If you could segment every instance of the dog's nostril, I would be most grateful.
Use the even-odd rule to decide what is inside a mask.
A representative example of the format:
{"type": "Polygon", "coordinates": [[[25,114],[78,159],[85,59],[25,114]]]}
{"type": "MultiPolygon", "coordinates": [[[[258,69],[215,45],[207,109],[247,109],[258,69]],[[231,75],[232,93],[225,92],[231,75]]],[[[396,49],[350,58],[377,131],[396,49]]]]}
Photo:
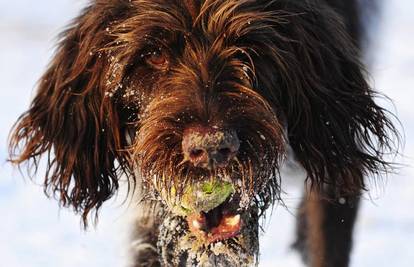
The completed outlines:
{"type": "Polygon", "coordinates": [[[226,158],[230,156],[232,152],[230,148],[222,148],[218,150],[218,153],[222,156],[226,158]]]}
{"type": "Polygon", "coordinates": [[[189,154],[189,157],[192,159],[196,159],[202,157],[205,152],[203,149],[192,149],[189,154]]]}

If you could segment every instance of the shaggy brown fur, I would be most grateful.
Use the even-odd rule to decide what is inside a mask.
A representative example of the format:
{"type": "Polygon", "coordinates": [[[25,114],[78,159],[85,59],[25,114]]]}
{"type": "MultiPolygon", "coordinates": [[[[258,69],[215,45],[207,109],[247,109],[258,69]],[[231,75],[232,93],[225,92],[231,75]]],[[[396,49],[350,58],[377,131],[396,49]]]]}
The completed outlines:
{"type": "Polygon", "coordinates": [[[96,210],[118,190],[120,176],[125,173],[133,190],[137,185],[142,193],[144,209],[154,208],[139,217],[136,234],[143,245],[136,254],[136,266],[151,265],[190,265],[201,263],[221,266],[254,264],[257,260],[259,219],[270,206],[280,199],[280,169],[288,144],[307,173],[310,198],[304,197],[298,225],[298,239],[294,246],[301,250],[305,261],[312,267],[333,266],[347,266],[358,199],[362,191],[367,189],[365,177],[370,174],[378,175],[388,170],[389,164],[383,159],[384,153],[393,150],[396,131],[383,109],[374,102],[375,93],[367,83],[364,69],[359,59],[360,27],[356,1],[324,0],[204,0],[94,0],[62,35],[58,49],[48,69],[39,82],[38,90],[29,110],[20,117],[11,135],[10,149],[11,161],[16,164],[30,162],[36,171],[42,155],[46,155],[47,162],[44,186],[47,194],[57,197],[63,206],[70,206],[82,215],[86,226],[91,211],[96,210]],[[226,249],[218,251],[217,243],[196,247],[180,248],[184,241],[197,242],[193,237],[188,237],[188,226],[184,218],[166,208],[181,197],[186,187],[201,180],[229,180],[236,189],[229,206],[241,213],[244,226],[239,235],[219,243],[226,249]],[[186,129],[197,125],[236,132],[241,145],[236,156],[224,167],[209,169],[195,167],[183,155],[182,142],[186,129]]]}

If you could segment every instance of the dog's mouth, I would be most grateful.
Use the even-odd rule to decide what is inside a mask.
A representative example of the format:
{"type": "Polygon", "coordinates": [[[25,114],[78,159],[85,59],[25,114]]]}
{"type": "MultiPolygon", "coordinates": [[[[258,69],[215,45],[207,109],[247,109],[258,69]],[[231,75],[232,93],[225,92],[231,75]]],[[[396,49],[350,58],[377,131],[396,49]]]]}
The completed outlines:
{"type": "Polygon", "coordinates": [[[181,216],[167,215],[160,226],[160,237],[157,246],[162,259],[163,264],[167,266],[252,266],[256,262],[258,255],[258,218],[256,215],[256,210],[247,210],[240,214],[234,213],[227,213],[226,204],[209,211],[191,214],[186,217],[181,216]]]}
{"type": "Polygon", "coordinates": [[[247,201],[247,197],[237,184],[223,179],[203,180],[189,184],[180,191],[170,190],[169,196],[165,193],[161,194],[162,199],[169,211],[160,227],[160,240],[158,246],[165,263],[173,262],[177,266],[238,266],[242,262],[253,264],[257,258],[258,248],[258,211],[255,205],[247,201]],[[169,242],[164,243],[164,239],[169,242]]]}
{"type": "Polygon", "coordinates": [[[207,244],[235,237],[239,234],[243,224],[242,217],[240,213],[233,211],[231,203],[228,199],[225,202],[207,212],[194,213],[186,217],[189,229],[195,236],[203,241],[207,244]]]}
{"type": "Polygon", "coordinates": [[[182,217],[186,222],[188,227],[189,233],[193,236],[201,243],[205,245],[235,237],[240,234],[243,226],[245,208],[241,207],[241,198],[234,184],[230,182],[219,180],[213,181],[202,181],[186,186],[182,193],[180,198],[175,198],[175,194],[168,196],[164,193],[162,195],[165,203],[173,215],[182,217]]]}

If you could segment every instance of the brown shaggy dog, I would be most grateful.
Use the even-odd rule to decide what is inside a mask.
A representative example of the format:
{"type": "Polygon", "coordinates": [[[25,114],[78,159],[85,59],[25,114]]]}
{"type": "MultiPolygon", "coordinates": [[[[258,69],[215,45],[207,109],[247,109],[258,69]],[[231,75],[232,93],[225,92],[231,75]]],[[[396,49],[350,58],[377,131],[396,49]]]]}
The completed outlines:
{"type": "Polygon", "coordinates": [[[376,94],[367,83],[364,70],[359,58],[360,34],[359,11],[355,0],[94,0],[62,35],[59,46],[51,64],[39,83],[38,90],[29,110],[20,117],[11,135],[10,160],[17,165],[29,161],[36,169],[42,155],[46,156],[47,168],[44,184],[47,193],[58,198],[63,206],[70,206],[82,215],[86,227],[90,211],[96,211],[117,191],[122,173],[128,177],[131,193],[139,194],[141,210],[134,237],[136,241],[135,266],[209,266],[241,266],[257,264],[259,221],[270,206],[280,199],[280,168],[289,148],[307,173],[306,193],[300,208],[295,246],[301,253],[305,262],[312,267],[335,267],[348,266],[353,227],[361,192],[366,189],[365,175],[379,175],[390,167],[383,157],[384,153],[394,150],[393,139],[397,134],[385,111],[372,100],[376,94]]]}

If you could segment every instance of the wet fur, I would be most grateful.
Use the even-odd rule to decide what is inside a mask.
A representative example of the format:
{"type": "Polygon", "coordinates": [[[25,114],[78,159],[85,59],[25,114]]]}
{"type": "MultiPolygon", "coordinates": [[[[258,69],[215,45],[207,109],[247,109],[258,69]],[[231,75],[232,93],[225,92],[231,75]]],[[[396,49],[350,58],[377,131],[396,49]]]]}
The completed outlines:
{"type": "MultiPolygon", "coordinates": [[[[300,218],[296,246],[310,266],[347,266],[353,224],[360,194],[367,189],[366,176],[377,176],[389,169],[389,163],[383,159],[385,153],[394,151],[397,133],[385,110],[374,102],[377,93],[369,86],[364,68],[360,61],[361,26],[356,1],[347,1],[345,6],[338,1],[307,0],[251,1],[236,1],[96,0],[63,32],[55,56],[39,82],[37,92],[29,109],[18,120],[10,136],[10,160],[15,164],[29,163],[29,170],[36,171],[41,157],[46,156],[45,192],[57,198],[63,206],[70,207],[82,215],[85,226],[92,211],[96,215],[103,202],[109,199],[118,190],[121,174],[127,175],[131,190],[138,184],[144,188],[143,195],[149,198],[174,186],[178,191],[195,177],[213,177],[230,174],[235,183],[242,178],[241,190],[247,195],[255,207],[264,211],[280,198],[278,170],[286,151],[286,143],[291,146],[297,159],[307,172],[310,200],[306,196],[300,218]],[[207,123],[235,129],[243,142],[238,158],[227,167],[213,173],[193,168],[183,159],[180,145],[185,127],[195,123],[207,123]],[[145,55],[153,49],[162,47],[171,63],[168,70],[154,70],[145,64],[145,55]],[[329,234],[336,222],[326,221],[330,214],[343,214],[350,223],[335,235],[329,234]],[[349,212],[336,202],[340,197],[353,200],[349,212]],[[334,242],[340,246],[341,253],[329,248],[334,242]],[[322,255],[322,262],[315,262],[315,250],[322,255]],[[316,235],[320,247],[315,249],[312,232],[316,235]]],[[[144,241],[155,247],[156,236],[147,234],[158,228],[154,225],[146,231],[140,222],[137,227],[144,241]]],[[[137,257],[137,265],[148,256],[137,257]]]]}

